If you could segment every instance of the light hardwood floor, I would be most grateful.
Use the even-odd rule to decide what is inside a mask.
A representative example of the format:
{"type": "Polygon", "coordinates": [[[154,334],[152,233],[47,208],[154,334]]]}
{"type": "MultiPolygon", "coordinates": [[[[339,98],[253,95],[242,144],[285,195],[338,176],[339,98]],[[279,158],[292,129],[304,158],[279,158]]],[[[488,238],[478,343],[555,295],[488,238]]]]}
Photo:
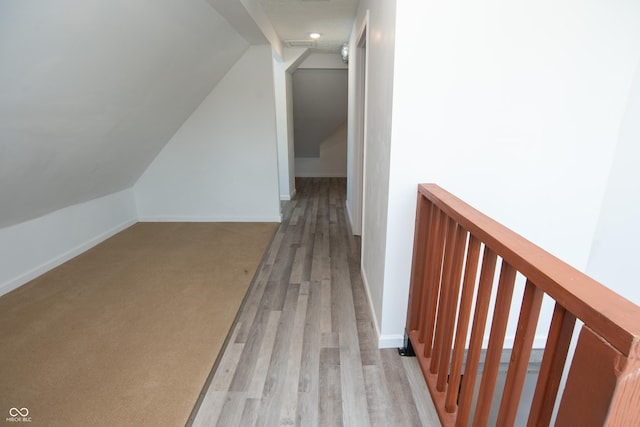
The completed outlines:
{"type": "Polygon", "coordinates": [[[255,277],[225,348],[214,370],[188,425],[199,426],[440,426],[415,358],[401,358],[396,349],[378,349],[369,306],[360,275],[360,239],[351,234],[345,215],[346,180],[332,179],[298,179],[296,198],[284,205],[284,218],[255,277]]]}

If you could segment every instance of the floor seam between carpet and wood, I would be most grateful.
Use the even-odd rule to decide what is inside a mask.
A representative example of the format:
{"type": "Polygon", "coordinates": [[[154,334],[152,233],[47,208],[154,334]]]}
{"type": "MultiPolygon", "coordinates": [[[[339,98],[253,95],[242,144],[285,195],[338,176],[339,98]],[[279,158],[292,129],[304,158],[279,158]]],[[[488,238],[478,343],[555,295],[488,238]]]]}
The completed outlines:
{"type": "Polygon", "coordinates": [[[243,298],[239,308],[234,318],[219,352],[203,385],[202,389],[185,425],[185,427],[191,426],[200,407],[217,369],[223,354],[227,347],[232,337],[232,333],[238,322],[240,315],[246,304],[248,297],[255,285],[255,281],[267,257],[274,238],[280,227],[280,224],[274,231],[268,244],[266,249],[263,254],[259,264],[252,278],[248,289],[243,298]]]}
{"type": "Polygon", "coordinates": [[[116,425],[177,426],[184,425],[215,361],[277,225],[273,223],[138,223],[69,261],[0,298],[0,398],[0,413],[6,415],[14,408],[28,408],[31,426],[112,426],[116,425]]]}

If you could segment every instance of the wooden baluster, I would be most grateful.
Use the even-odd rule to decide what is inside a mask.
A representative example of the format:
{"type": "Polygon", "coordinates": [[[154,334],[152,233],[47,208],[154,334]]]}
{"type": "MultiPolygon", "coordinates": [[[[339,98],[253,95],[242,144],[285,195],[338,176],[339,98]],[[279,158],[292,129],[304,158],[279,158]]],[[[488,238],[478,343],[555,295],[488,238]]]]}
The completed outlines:
{"type": "Polygon", "coordinates": [[[441,210],[440,217],[440,225],[437,238],[431,273],[431,281],[432,285],[428,309],[426,313],[427,318],[426,321],[427,328],[425,328],[426,334],[424,338],[424,350],[423,354],[426,359],[432,356],[432,345],[435,329],[436,313],[438,302],[439,289],[441,282],[441,274],[443,265],[443,256],[445,245],[445,239],[448,223],[446,215],[441,210]]]}
{"type": "Polygon", "coordinates": [[[439,363],[445,334],[447,301],[451,292],[451,288],[450,283],[452,274],[454,259],[455,245],[457,230],[457,226],[454,221],[449,218],[447,222],[447,235],[445,243],[445,249],[443,263],[443,269],[441,279],[440,293],[437,314],[436,326],[434,343],[430,366],[430,373],[436,373],[439,363]]]}
{"type": "Polygon", "coordinates": [[[531,282],[527,280],[520,312],[515,339],[511,355],[500,408],[497,420],[497,425],[514,425],[527,371],[532,348],[544,293],[531,282]]]}
{"type": "Polygon", "coordinates": [[[474,314],[471,335],[467,357],[456,423],[458,427],[467,426],[467,421],[469,417],[473,402],[473,398],[476,378],[481,353],[482,345],[487,318],[497,260],[497,256],[490,248],[485,246],[474,314]]]}
{"type": "Polygon", "coordinates": [[[406,326],[408,332],[419,328],[420,311],[422,300],[422,296],[425,291],[426,282],[425,277],[425,266],[427,258],[427,251],[428,245],[424,244],[429,240],[429,233],[431,225],[431,219],[432,203],[423,196],[418,193],[416,218],[415,225],[415,233],[412,268],[409,298],[409,309],[408,307],[406,326]]]}
{"type": "Polygon", "coordinates": [[[556,302],[547,339],[532,403],[527,424],[527,427],[548,426],[551,420],[563,371],[571,341],[576,320],[575,316],[556,302]]]}
{"type": "Polygon", "coordinates": [[[468,232],[457,225],[455,244],[454,242],[452,273],[450,275],[450,281],[446,284],[450,289],[447,299],[445,312],[444,325],[444,336],[441,349],[440,360],[438,371],[437,390],[444,391],[448,379],[449,367],[452,349],[453,336],[456,325],[456,318],[461,282],[462,270],[464,259],[467,236],[468,232]]]}
{"type": "MultiPolygon", "coordinates": [[[[424,343],[428,333],[427,329],[433,325],[428,323],[429,312],[435,303],[433,300],[434,286],[437,290],[437,284],[432,281],[432,274],[436,261],[435,261],[440,233],[442,217],[441,211],[433,204],[431,207],[431,222],[428,236],[425,266],[425,275],[424,290],[422,296],[419,325],[419,332],[418,339],[420,343],[424,343]]],[[[432,345],[429,341],[429,347],[432,345]]]]}
{"type": "Polygon", "coordinates": [[[473,425],[476,426],[485,426],[488,421],[490,411],[504,342],[516,275],[516,269],[503,260],[498,287],[494,312],[489,340],[476,408],[473,425]]]}
{"type": "Polygon", "coordinates": [[[453,354],[451,366],[451,371],[445,406],[446,412],[453,412],[456,410],[462,370],[462,366],[467,335],[468,331],[476,279],[478,268],[481,242],[472,235],[469,240],[463,285],[453,354]]]}

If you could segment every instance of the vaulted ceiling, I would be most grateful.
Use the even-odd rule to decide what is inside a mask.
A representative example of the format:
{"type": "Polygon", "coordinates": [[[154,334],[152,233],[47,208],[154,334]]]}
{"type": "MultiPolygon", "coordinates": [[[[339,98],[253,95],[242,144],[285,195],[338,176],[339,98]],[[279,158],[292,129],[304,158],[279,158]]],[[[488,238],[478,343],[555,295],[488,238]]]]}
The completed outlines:
{"type": "Polygon", "coordinates": [[[267,43],[269,28],[279,36],[303,37],[303,33],[287,32],[289,27],[303,25],[294,31],[308,31],[302,21],[328,37],[332,30],[321,25],[327,15],[318,12],[326,6],[340,13],[355,13],[355,0],[311,1],[241,0],[244,9],[237,9],[238,0],[85,0],[80,2],[67,0],[7,0],[0,3],[0,228],[38,217],[49,212],[131,187],[173,135],[251,43],[267,43]],[[276,18],[291,8],[289,18],[276,18]],[[318,9],[317,15],[309,15],[309,7],[318,9]],[[296,2],[307,8],[305,13],[296,2]]]}

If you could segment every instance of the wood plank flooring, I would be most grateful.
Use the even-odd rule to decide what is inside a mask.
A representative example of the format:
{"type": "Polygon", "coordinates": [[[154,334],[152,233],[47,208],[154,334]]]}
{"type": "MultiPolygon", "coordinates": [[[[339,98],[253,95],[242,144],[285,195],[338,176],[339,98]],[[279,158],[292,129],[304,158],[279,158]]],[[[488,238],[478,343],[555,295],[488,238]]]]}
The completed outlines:
{"type": "Polygon", "coordinates": [[[360,239],[351,234],[345,214],[346,179],[298,179],[296,198],[284,205],[284,218],[257,273],[223,351],[188,425],[205,426],[434,426],[440,425],[415,358],[401,358],[395,349],[378,350],[369,306],[360,276],[360,239]]]}

